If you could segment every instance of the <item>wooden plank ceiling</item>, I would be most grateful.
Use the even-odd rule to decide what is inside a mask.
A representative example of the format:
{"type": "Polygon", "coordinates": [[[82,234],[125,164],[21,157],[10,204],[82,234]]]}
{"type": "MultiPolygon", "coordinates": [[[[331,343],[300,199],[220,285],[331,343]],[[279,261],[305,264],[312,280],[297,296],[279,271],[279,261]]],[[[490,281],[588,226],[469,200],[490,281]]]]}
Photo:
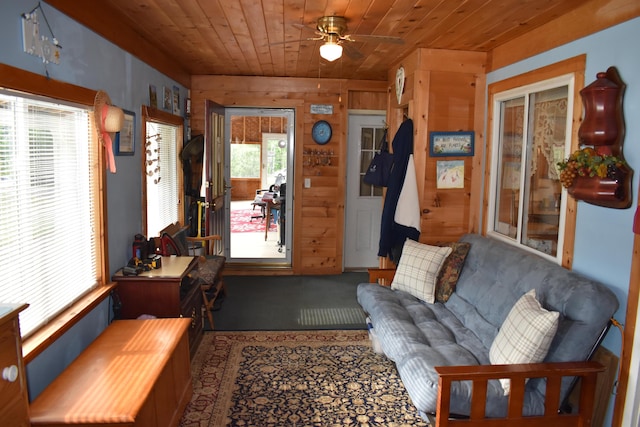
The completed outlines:
{"type": "Polygon", "coordinates": [[[164,71],[169,69],[167,63],[173,62],[188,75],[231,75],[361,79],[386,81],[388,68],[417,48],[453,49],[485,52],[577,8],[585,0],[103,0],[99,2],[67,0],[48,0],[50,4],[149,63],[164,71]],[[353,34],[354,42],[345,42],[362,55],[355,57],[346,55],[332,63],[318,57],[321,41],[305,40],[313,36],[318,18],[331,15],[344,16],[347,21],[347,34],[353,34]],[[399,37],[405,42],[401,45],[358,40],[357,34],[399,37]],[[167,56],[162,61],[158,58],[157,51],[167,56]]]}

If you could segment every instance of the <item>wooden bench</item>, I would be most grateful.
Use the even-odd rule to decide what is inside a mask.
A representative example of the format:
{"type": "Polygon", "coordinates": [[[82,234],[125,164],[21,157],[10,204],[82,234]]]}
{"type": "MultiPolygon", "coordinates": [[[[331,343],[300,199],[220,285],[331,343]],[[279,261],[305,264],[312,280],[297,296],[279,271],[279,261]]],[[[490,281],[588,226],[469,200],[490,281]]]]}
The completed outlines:
{"type": "Polygon", "coordinates": [[[184,318],[165,318],[145,320],[116,320],[62,372],[30,405],[31,426],[61,426],[65,425],[84,426],[177,426],[192,393],[189,351],[188,330],[191,320],[184,318]]]}

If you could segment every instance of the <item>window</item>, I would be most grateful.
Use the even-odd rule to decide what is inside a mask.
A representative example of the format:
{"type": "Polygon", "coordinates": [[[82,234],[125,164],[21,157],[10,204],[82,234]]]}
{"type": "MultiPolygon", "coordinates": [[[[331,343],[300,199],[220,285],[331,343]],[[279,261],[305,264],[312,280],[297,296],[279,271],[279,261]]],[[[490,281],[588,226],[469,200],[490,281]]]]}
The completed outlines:
{"type": "Polygon", "coordinates": [[[363,179],[372,160],[376,152],[379,151],[382,138],[384,134],[384,128],[380,127],[362,127],[360,137],[360,182],[359,195],[362,197],[381,197],[383,192],[382,187],[374,186],[363,181],[363,179]]]}
{"type": "Polygon", "coordinates": [[[232,178],[260,178],[261,174],[261,144],[257,143],[232,143],[230,147],[231,163],[230,173],[232,178]]]}
{"type": "Polygon", "coordinates": [[[262,136],[263,141],[262,145],[263,155],[262,176],[263,180],[262,184],[262,188],[267,188],[274,183],[278,185],[286,181],[287,173],[287,133],[282,133],[278,134],[274,133],[263,133],[262,136]]]}
{"type": "Polygon", "coordinates": [[[27,336],[59,314],[86,293],[102,284],[103,271],[101,231],[102,225],[100,182],[101,172],[100,150],[96,139],[92,133],[92,108],[11,91],[0,91],[0,278],[0,301],[10,303],[29,303],[29,308],[20,314],[22,336],[27,336]]]}
{"type": "Polygon", "coordinates": [[[147,236],[159,236],[162,229],[175,222],[183,222],[184,216],[182,209],[182,170],[178,155],[182,146],[182,125],[181,118],[162,112],[149,113],[146,109],[142,111],[145,131],[144,167],[143,165],[145,201],[145,224],[147,236]]]}
{"type": "Polygon", "coordinates": [[[566,192],[561,186],[557,164],[570,152],[574,93],[574,75],[567,75],[497,93],[493,97],[493,141],[491,179],[491,197],[488,228],[490,234],[560,261],[562,251],[566,192]]]}

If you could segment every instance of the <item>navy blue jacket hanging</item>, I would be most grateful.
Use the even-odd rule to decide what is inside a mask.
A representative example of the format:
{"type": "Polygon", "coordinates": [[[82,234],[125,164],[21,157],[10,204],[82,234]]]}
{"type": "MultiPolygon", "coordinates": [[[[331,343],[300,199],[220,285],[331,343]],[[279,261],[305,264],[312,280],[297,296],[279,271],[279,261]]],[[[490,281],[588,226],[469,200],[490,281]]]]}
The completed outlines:
{"type": "Polygon", "coordinates": [[[382,213],[380,238],[378,256],[387,257],[396,262],[402,246],[407,238],[417,241],[419,240],[420,232],[417,228],[402,225],[395,222],[395,216],[399,198],[404,183],[410,156],[413,154],[413,123],[411,119],[407,119],[400,126],[392,142],[394,161],[393,167],[389,179],[382,213]]]}

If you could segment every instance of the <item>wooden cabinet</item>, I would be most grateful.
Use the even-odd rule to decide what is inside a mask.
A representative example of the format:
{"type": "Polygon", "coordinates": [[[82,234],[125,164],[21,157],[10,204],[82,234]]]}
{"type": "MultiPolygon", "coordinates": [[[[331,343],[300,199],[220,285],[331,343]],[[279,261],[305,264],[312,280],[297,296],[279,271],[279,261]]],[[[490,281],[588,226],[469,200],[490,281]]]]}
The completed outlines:
{"type": "Polygon", "coordinates": [[[191,354],[194,354],[202,338],[203,328],[203,300],[200,286],[191,276],[191,272],[197,265],[197,257],[181,256],[162,257],[162,268],[141,273],[137,276],[124,276],[120,270],[112,278],[117,284],[116,292],[121,304],[119,319],[135,319],[143,315],[150,315],[161,318],[179,317],[190,318],[189,339],[191,354]]]}
{"type": "Polygon", "coordinates": [[[96,426],[111,427],[176,427],[192,395],[192,386],[187,331],[189,324],[188,319],[167,319],[131,320],[114,321],[30,404],[32,426],[53,427],[69,426],[82,427],[96,426]]]}
{"type": "Polygon", "coordinates": [[[20,305],[0,304],[0,368],[2,375],[0,382],[0,420],[2,425],[13,426],[29,426],[28,400],[25,370],[22,355],[22,343],[20,333],[18,314],[28,306],[26,304],[20,305]]]}

